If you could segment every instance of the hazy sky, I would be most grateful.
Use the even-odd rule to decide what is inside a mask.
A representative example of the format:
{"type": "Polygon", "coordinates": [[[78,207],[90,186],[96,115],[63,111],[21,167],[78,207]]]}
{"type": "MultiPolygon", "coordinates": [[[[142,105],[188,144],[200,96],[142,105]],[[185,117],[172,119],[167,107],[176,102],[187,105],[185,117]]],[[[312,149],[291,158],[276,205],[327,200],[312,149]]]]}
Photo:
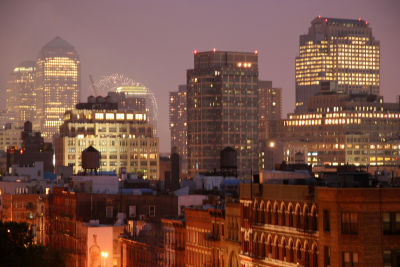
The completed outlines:
{"type": "MultiPolygon", "coordinates": [[[[14,66],[25,60],[35,59],[41,47],[56,36],[60,36],[73,45],[79,54],[81,60],[83,100],[89,95],[89,73],[96,80],[107,74],[118,73],[124,74],[146,85],[155,93],[159,106],[160,152],[168,152],[170,145],[168,122],[168,92],[177,90],[179,84],[186,84],[186,70],[193,67],[193,50],[203,51],[213,49],[239,51],[259,51],[259,66],[260,78],[273,81],[274,86],[283,88],[283,107],[284,115],[294,109],[294,64],[298,49],[299,34],[306,33],[312,19],[318,15],[341,18],[363,18],[369,22],[375,37],[381,44],[381,92],[390,103],[396,101],[396,95],[400,94],[398,77],[400,70],[400,0],[394,0],[262,0],[255,1],[251,0],[230,1],[220,0],[162,0],[158,1],[150,0],[137,1],[133,0],[83,0],[79,1],[35,0],[0,0],[0,89],[4,92],[8,75],[14,66]]],[[[1,95],[0,109],[4,109],[4,94],[1,95]]]]}

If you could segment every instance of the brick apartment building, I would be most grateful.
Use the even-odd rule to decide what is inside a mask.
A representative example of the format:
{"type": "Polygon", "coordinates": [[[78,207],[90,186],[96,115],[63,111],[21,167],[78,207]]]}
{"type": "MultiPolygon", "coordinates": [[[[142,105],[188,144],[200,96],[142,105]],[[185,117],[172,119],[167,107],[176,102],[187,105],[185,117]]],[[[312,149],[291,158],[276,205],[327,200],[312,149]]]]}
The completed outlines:
{"type": "Polygon", "coordinates": [[[162,218],[168,216],[177,216],[177,198],[173,196],[161,195],[156,196],[152,195],[135,195],[113,194],[92,194],[80,192],[72,192],[65,188],[53,188],[53,196],[49,199],[48,226],[48,243],[57,248],[64,248],[70,252],[69,262],[70,266],[86,266],[86,260],[87,242],[84,223],[88,223],[94,220],[100,225],[114,225],[120,219],[124,217],[129,220],[145,220],[149,222],[160,223],[162,218]]]}
{"type": "Polygon", "coordinates": [[[186,233],[185,256],[185,260],[186,266],[224,266],[224,249],[223,245],[224,227],[224,215],[223,210],[217,209],[190,208],[186,210],[186,233]]]}
{"type": "Polygon", "coordinates": [[[320,187],[301,185],[263,184],[241,184],[240,196],[241,220],[241,243],[240,262],[241,266],[305,266],[309,267],[324,266],[400,266],[400,201],[399,188],[358,188],[320,187]]]}

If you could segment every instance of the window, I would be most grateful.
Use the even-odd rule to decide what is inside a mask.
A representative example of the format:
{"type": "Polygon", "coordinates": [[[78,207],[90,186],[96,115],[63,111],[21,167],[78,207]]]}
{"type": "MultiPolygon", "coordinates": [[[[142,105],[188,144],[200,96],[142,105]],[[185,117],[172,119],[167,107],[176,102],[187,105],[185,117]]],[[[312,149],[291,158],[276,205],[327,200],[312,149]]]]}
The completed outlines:
{"type": "Polygon", "coordinates": [[[153,205],[151,206],[149,206],[149,217],[154,217],[155,215],[155,206],[153,205]]]}
{"type": "Polygon", "coordinates": [[[112,218],[113,216],[113,206],[106,206],[106,218],[112,218]]]}
{"type": "Polygon", "coordinates": [[[106,120],[114,120],[114,113],[106,113],[106,120]]]}
{"type": "Polygon", "coordinates": [[[358,218],[357,213],[343,213],[342,216],[342,220],[341,224],[342,228],[342,233],[345,234],[357,234],[358,226],[358,218]]]}
{"type": "Polygon", "coordinates": [[[359,266],[358,261],[358,253],[352,252],[344,252],[342,253],[343,263],[342,267],[357,267],[359,266]]]}
{"type": "Polygon", "coordinates": [[[385,212],[382,217],[383,223],[383,230],[384,234],[400,234],[400,212],[385,212]]]}
{"type": "Polygon", "coordinates": [[[330,265],[330,248],[327,246],[325,246],[324,249],[324,267],[329,267],[330,265]]]}
{"type": "Polygon", "coordinates": [[[392,254],[390,250],[385,250],[383,254],[383,266],[386,267],[391,267],[395,265],[392,265],[392,254]]]}
{"type": "Polygon", "coordinates": [[[136,217],[136,206],[131,206],[133,205],[129,206],[129,217],[136,217]]]}
{"type": "Polygon", "coordinates": [[[101,120],[104,119],[104,114],[102,113],[96,113],[95,115],[95,119],[101,120]]]}
{"type": "Polygon", "coordinates": [[[324,232],[330,232],[330,225],[329,210],[323,210],[323,228],[324,232]]]}

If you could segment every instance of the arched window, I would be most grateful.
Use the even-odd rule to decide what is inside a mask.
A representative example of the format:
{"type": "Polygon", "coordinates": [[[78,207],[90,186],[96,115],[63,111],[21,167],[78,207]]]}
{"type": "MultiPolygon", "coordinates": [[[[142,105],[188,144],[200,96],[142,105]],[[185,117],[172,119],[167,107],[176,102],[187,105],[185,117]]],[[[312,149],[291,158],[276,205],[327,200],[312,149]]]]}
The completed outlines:
{"type": "Polygon", "coordinates": [[[257,238],[257,233],[254,234],[253,242],[252,255],[256,257],[260,256],[259,255],[259,244],[257,238]]]}
{"type": "Polygon", "coordinates": [[[294,226],[293,217],[293,206],[290,202],[288,209],[288,225],[289,227],[293,227],[294,226]]]}
{"type": "Polygon", "coordinates": [[[258,223],[258,205],[257,201],[255,201],[253,207],[253,223],[258,223]]]}
{"type": "Polygon", "coordinates": [[[306,203],[303,208],[303,226],[304,230],[308,230],[310,229],[309,216],[309,208],[306,203]]]}
{"type": "Polygon", "coordinates": [[[266,212],[267,219],[266,217],[266,223],[268,224],[272,224],[272,209],[271,204],[268,200],[266,212]]]}
{"type": "Polygon", "coordinates": [[[286,226],[286,207],[284,203],[284,202],[281,203],[280,214],[281,220],[280,225],[285,226],[286,226]]]}
{"type": "Polygon", "coordinates": [[[318,267],[318,248],[316,243],[314,243],[312,247],[312,265],[310,266],[314,267],[318,267]]]}
{"type": "Polygon", "coordinates": [[[311,228],[313,231],[317,231],[317,210],[315,205],[313,205],[311,209],[311,215],[310,213],[311,219],[311,228]]]}
{"type": "Polygon", "coordinates": [[[265,224],[265,206],[264,201],[261,201],[259,211],[258,220],[259,218],[259,223],[261,224],[265,224]]]}
{"type": "Polygon", "coordinates": [[[260,241],[260,257],[265,258],[266,256],[266,246],[265,246],[266,244],[265,235],[262,235],[260,241]]]}
{"type": "Polygon", "coordinates": [[[286,241],[284,237],[283,236],[281,243],[281,248],[282,254],[281,252],[282,258],[283,261],[287,261],[287,256],[286,245],[286,241]]]}
{"type": "Polygon", "coordinates": [[[272,242],[272,238],[270,234],[267,239],[266,250],[266,254],[268,258],[272,258],[273,249],[272,246],[273,248],[272,242]]]}
{"type": "Polygon", "coordinates": [[[274,259],[278,259],[279,261],[279,246],[278,237],[276,236],[274,240],[274,259]]]}
{"type": "Polygon", "coordinates": [[[300,264],[302,263],[302,255],[301,246],[301,242],[298,240],[296,243],[296,262],[300,264]]]}
{"type": "Polygon", "coordinates": [[[300,227],[301,229],[301,209],[299,204],[296,205],[295,214],[295,227],[299,229],[300,227]]]}
{"type": "Polygon", "coordinates": [[[310,256],[309,247],[307,242],[305,242],[304,247],[304,266],[306,267],[310,267],[310,256]]]}
{"type": "Polygon", "coordinates": [[[289,240],[288,253],[288,262],[293,263],[294,261],[294,255],[293,240],[291,239],[289,240]]]}
{"type": "Polygon", "coordinates": [[[278,225],[279,221],[278,222],[279,218],[279,212],[278,205],[275,201],[273,210],[274,218],[274,225],[278,225]]]}

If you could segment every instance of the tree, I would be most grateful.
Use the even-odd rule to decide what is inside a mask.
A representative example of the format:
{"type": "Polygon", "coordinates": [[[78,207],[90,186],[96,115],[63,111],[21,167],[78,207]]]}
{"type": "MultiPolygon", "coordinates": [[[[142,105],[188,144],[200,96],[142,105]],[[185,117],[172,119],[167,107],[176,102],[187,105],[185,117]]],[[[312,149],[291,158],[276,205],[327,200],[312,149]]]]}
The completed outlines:
{"type": "Polygon", "coordinates": [[[65,265],[67,254],[63,251],[40,245],[35,245],[33,242],[33,236],[28,224],[24,223],[8,222],[0,222],[0,266],[13,266],[17,267],[21,266],[36,267],[48,267],[65,267],[65,265]]]}

